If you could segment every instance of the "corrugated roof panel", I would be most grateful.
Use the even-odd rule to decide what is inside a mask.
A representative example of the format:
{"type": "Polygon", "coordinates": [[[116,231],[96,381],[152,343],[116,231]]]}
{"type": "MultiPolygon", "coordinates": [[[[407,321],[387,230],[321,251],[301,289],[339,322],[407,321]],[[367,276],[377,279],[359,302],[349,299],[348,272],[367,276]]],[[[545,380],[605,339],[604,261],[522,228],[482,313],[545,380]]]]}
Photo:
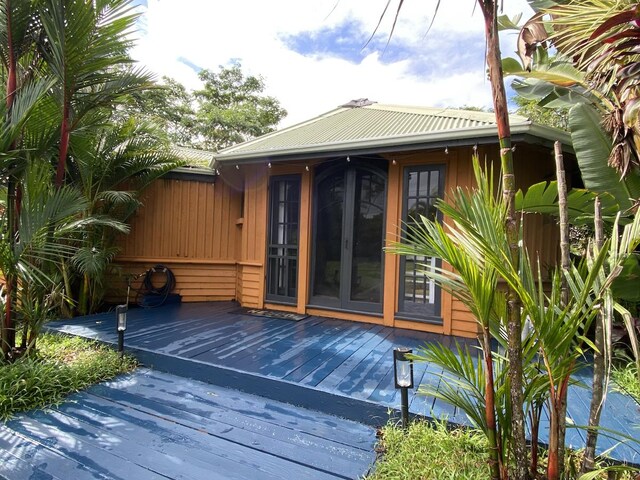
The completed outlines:
{"type": "MultiPolygon", "coordinates": [[[[221,151],[215,158],[223,161],[227,158],[267,155],[271,152],[283,152],[294,153],[298,150],[320,149],[324,146],[346,145],[370,140],[376,141],[420,135],[428,136],[434,133],[495,126],[494,116],[490,113],[440,108],[413,107],[373,104],[360,107],[346,108],[339,108],[311,120],[258,138],[221,151]]],[[[529,121],[524,117],[512,116],[511,120],[512,124],[524,124],[529,121]]]]}

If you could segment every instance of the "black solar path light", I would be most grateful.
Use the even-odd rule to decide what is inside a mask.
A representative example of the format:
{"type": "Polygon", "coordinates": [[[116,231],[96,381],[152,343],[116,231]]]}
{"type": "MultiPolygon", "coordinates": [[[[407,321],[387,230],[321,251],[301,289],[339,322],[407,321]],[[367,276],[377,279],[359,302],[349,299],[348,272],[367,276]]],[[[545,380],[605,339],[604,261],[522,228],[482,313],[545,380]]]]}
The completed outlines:
{"type": "Polygon", "coordinates": [[[118,351],[122,359],[124,352],[124,334],[126,330],[127,324],[127,319],[128,305],[118,305],[116,308],[117,328],[118,336],[118,351]]]}
{"type": "Polygon", "coordinates": [[[402,428],[407,430],[409,417],[408,390],[414,386],[413,371],[413,361],[411,357],[412,351],[410,348],[399,347],[394,349],[394,374],[395,388],[400,389],[401,397],[401,410],[402,428]]]}

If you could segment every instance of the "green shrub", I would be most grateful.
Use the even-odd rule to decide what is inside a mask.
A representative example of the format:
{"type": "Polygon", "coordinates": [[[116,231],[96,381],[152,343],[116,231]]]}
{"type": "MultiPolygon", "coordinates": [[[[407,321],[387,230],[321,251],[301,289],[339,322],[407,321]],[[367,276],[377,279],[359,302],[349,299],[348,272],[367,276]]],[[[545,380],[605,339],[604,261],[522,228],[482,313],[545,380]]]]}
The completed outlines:
{"type": "Polygon", "coordinates": [[[76,337],[70,337],[52,334],[43,334],[39,337],[37,354],[27,358],[22,358],[11,364],[0,365],[0,419],[5,420],[17,412],[44,407],[62,402],[67,395],[85,388],[93,384],[132,370],[136,365],[135,360],[127,355],[122,360],[116,351],[101,344],[76,337]]]}
{"type": "Polygon", "coordinates": [[[443,422],[434,424],[419,421],[411,423],[406,433],[396,425],[390,424],[382,429],[378,450],[383,455],[375,466],[375,471],[366,479],[371,480],[398,480],[437,479],[442,480],[453,479],[486,480],[489,476],[487,445],[484,435],[476,431],[462,429],[448,430],[443,422]]]}

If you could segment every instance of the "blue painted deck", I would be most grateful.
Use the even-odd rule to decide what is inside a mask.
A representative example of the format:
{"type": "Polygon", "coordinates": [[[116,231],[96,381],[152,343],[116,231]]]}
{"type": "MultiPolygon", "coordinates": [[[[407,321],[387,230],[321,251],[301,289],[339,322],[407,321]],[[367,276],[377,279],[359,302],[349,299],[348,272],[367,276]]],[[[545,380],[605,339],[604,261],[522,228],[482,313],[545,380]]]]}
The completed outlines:
{"type": "MultiPolygon", "coordinates": [[[[372,425],[382,425],[389,419],[389,410],[398,407],[399,396],[393,386],[392,349],[397,346],[417,348],[427,342],[441,341],[445,344],[466,340],[419,332],[311,316],[298,322],[237,314],[238,304],[231,302],[193,303],[149,309],[131,309],[129,313],[125,346],[145,364],[159,370],[266,397],[372,425]]],[[[640,437],[640,406],[630,397],[610,391],[602,415],[601,425],[635,438],[640,437]]],[[[48,324],[48,328],[113,344],[116,342],[115,314],[107,313],[48,324]]],[[[452,422],[467,424],[466,416],[446,403],[414,393],[410,398],[410,412],[435,419],[445,417],[452,422]]],[[[587,387],[572,386],[569,393],[568,414],[570,422],[578,426],[586,424],[590,393],[587,387]]],[[[640,464],[640,446],[601,437],[598,446],[599,452],[609,451],[612,458],[640,464]]],[[[418,362],[415,366],[415,384],[439,381],[433,366],[418,362]]],[[[582,430],[570,428],[567,433],[567,445],[580,448],[585,444],[582,430]]],[[[591,378],[586,373],[576,378],[588,386],[591,378]]],[[[541,430],[542,442],[546,436],[543,424],[541,430]]]]}
{"type": "Polygon", "coordinates": [[[0,476],[10,480],[37,479],[83,480],[88,479],[130,480],[165,479],[237,480],[274,479],[352,479],[361,477],[370,469],[374,459],[375,432],[373,428],[354,422],[240,392],[147,369],[140,369],[134,373],[74,395],[58,407],[44,411],[35,411],[19,416],[0,426],[0,476]]]}

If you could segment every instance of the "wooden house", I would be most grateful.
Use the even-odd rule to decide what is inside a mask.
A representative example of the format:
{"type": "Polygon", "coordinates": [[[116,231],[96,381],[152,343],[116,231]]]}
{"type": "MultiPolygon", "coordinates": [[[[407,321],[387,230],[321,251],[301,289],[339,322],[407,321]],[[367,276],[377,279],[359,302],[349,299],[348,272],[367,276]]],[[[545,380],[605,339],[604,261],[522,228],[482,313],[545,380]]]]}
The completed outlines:
{"type": "MultiPolygon", "coordinates": [[[[124,239],[118,261],[124,272],[135,272],[158,263],[170,266],[176,277],[176,291],[187,301],[237,300],[243,306],[297,312],[468,337],[477,335],[476,321],[465,307],[426,278],[418,265],[439,263],[439,259],[399,257],[384,251],[383,246],[400,238],[402,226],[416,214],[435,216],[434,202],[456,186],[473,185],[472,156],[475,151],[481,159],[498,160],[496,119],[492,113],[449,109],[383,105],[359,99],[310,120],[209,155],[212,168],[177,172],[157,182],[147,193],[144,206],[133,221],[131,234],[124,239]]],[[[516,177],[520,187],[554,178],[553,140],[571,145],[565,132],[534,124],[524,117],[511,116],[516,177]]],[[[526,220],[526,243],[548,264],[556,262],[557,236],[554,221],[533,215],[526,220]]]]}

